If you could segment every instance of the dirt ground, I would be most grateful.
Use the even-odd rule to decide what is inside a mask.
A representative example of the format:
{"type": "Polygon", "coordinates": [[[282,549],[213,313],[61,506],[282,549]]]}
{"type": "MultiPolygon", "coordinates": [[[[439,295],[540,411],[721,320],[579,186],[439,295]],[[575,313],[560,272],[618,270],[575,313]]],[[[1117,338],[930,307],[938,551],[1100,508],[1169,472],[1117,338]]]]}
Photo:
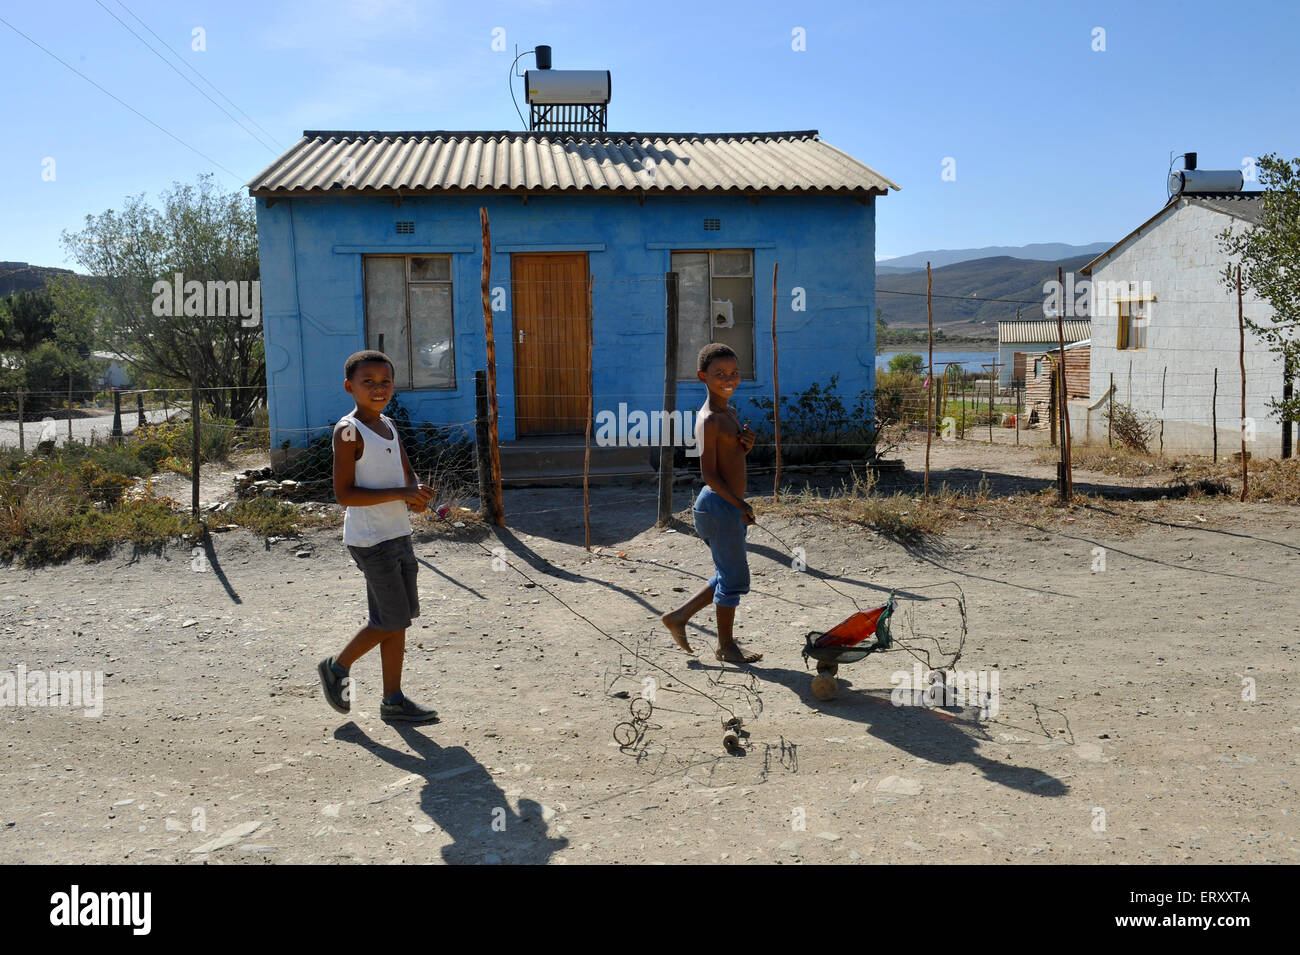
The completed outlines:
{"type": "MultiPolygon", "coordinates": [[[[580,489],[508,491],[506,531],[417,522],[422,614],[408,636],[404,689],[441,712],[441,723],[410,728],[380,722],[378,654],[362,658],[351,718],[337,716],[321,699],[314,668],[364,621],[364,588],[335,527],[272,543],[243,531],[214,534],[206,551],[189,547],[36,570],[0,568],[0,679],[6,671],[103,671],[103,715],[63,706],[0,706],[0,862],[334,862],[858,862],[1297,863],[1297,836],[1300,514],[1292,507],[1202,499],[1125,502],[1123,518],[1094,509],[1048,510],[1040,526],[989,510],[932,539],[900,544],[862,526],[764,512],[749,536],[753,589],[738,613],[738,638],[767,656],[754,667],[719,666],[711,657],[712,611],[695,618],[696,661],[675,650],[656,618],[703,583],[708,553],[689,528],[690,488],[678,488],[674,502],[685,524],[655,530],[653,486],[593,488],[593,555],[584,551],[580,489]],[[930,637],[952,650],[962,629],[954,600],[931,599],[964,590],[969,630],[958,668],[998,678],[994,698],[935,707],[896,678],[915,663],[905,651],[876,654],[841,669],[836,699],[818,701],[801,653],[805,632],[830,628],[855,609],[826,580],[868,608],[898,591],[898,636],[916,648],[930,637]],[[655,707],[623,748],[613,735],[644,693],[655,707]],[[723,750],[723,718],[743,717],[742,751],[723,750]],[[807,569],[790,566],[797,546],[807,569]]],[[[1000,433],[998,447],[971,441],[935,445],[936,480],[956,484],[987,476],[997,493],[1049,484],[1054,471],[1000,433]]],[[[1120,488],[1137,482],[1081,472],[1076,489],[1120,488]]],[[[903,452],[913,484],[925,450],[911,446],[903,452]]]]}

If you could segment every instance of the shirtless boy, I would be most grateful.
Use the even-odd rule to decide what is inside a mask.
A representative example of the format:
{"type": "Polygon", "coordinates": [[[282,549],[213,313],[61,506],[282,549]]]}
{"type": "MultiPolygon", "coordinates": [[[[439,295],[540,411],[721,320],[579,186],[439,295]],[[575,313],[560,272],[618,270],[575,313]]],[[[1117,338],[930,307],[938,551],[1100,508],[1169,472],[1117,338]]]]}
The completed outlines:
{"type": "Polygon", "coordinates": [[[747,526],[755,523],[753,509],[743,500],[747,487],[745,458],[753,446],[756,437],[746,424],[742,427],[736,410],[727,403],[741,381],[736,353],[725,344],[713,343],[702,348],[698,357],[698,377],[706,385],[708,396],[696,420],[696,439],[700,454],[702,477],[706,484],[694,502],[693,514],[696,531],[709,546],[716,571],[705,586],[681,607],[661,616],[676,643],[688,653],[695,654],[687,639],[686,626],[691,617],[712,602],[716,608],[718,646],[714,656],[720,661],[749,664],[762,658],[762,654],[746,652],[735,642],[733,634],[735,613],[741,596],[749,592],[749,573],[746,549],[747,526]]]}

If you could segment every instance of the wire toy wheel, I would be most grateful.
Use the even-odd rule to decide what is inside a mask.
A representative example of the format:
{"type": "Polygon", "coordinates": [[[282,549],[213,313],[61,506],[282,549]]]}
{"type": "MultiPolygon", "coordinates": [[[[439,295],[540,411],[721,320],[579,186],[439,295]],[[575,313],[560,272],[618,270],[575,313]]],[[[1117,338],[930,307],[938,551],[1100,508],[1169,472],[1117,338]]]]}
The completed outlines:
{"type": "Polygon", "coordinates": [[[624,748],[633,746],[639,739],[644,730],[629,722],[621,722],[615,726],[613,733],[614,739],[619,746],[624,748]]]}
{"type": "Polygon", "coordinates": [[[630,721],[619,722],[615,727],[613,733],[615,742],[622,748],[628,748],[636,745],[644,735],[648,721],[654,710],[653,704],[649,699],[638,697],[629,701],[630,721]]]}

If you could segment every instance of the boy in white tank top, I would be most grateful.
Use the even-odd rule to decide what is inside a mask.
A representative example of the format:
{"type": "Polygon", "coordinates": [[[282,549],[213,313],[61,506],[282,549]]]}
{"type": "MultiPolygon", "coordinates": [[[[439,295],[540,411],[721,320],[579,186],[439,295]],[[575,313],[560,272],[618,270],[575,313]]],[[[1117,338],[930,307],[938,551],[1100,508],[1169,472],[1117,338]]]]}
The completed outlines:
{"type": "Polygon", "coordinates": [[[368,350],[355,353],[345,363],[345,389],[355,398],[355,408],[335,425],[333,480],[336,500],[346,507],[343,540],[366,579],[369,620],[337,657],[325,658],[317,667],[326,701],[338,712],[348,713],[352,695],[351,664],[375,646],[380,646],[384,690],[380,711],[383,719],[422,722],[437,719],[436,711],[406,698],[400,689],[406,630],[419,611],[416,579],[418,566],[411,543],[411,524],[406,510],[423,511],[435,491],[417,480],[393,422],[381,413],[394,394],[393,364],[382,352],[368,350]]]}

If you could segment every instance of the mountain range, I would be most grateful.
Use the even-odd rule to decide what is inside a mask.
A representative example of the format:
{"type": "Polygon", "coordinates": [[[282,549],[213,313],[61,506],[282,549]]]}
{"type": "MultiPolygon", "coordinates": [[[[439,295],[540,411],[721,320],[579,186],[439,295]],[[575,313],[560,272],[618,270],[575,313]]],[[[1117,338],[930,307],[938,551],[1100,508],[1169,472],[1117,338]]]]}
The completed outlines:
{"type": "MultiPolygon", "coordinates": [[[[1076,272],[1096,255],[1092,253],[1052,261],[996,256],[969,260],[937,268],[932,266],[934,324],[950,336],[997,339],[997,321],[1043,319],[1044,283],[1056,280],[1058,266],[1066,272],[1076,272]]],[[[884,272],[877,269],[877,315],[893,329],[925,329],[927,325],[926,298],[927,279],[924,271],[884,272]]]]}
{"type": "Polygon", "coordinates": [[[1084,245],[1072,245],[1064,243],[1035,243],[1017,247],[993,246],[970,249],[944,250],[931,250],[877,261],[877,272],[880,276],[917,270],[924,271],[927,260],[933,269],[971,260],[1004,257],[1043,261],[1054,261],[1086,255],[1091,258],[1110,247],[1111,242],[1096,242],[1084,245]]]}

